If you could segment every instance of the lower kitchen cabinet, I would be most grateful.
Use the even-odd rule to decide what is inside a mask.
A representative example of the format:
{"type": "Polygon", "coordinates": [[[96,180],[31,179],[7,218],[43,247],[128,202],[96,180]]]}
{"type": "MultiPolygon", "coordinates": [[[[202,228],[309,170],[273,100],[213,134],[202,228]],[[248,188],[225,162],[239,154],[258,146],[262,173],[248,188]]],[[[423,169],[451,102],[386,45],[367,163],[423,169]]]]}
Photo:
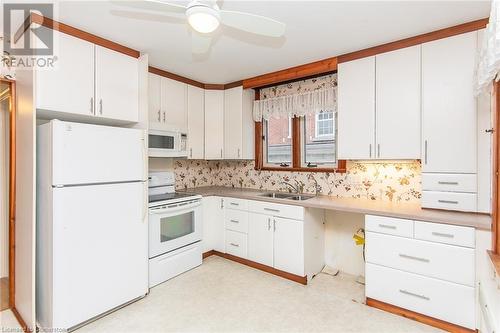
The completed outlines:
{"type": "Polygon", "coordinates": [[[203,238],[202,242],[203,246],[203,252],[214,250],[221,252],[225,252],[225,243],[224,210],[224,198],[212,196],[210,197],[205,197],[202,199],[203,211],[203,238]]]}
{"type": "Polygon", "coordinates": [[[258,263],[273,267],[273,246],[274,234],[272,217],[267,215],[255,213],[249,213],[248,243],[248,259],[258,263]]]}
{"type": "Polygon", "coordinates": [[[276,217],[273,217],[274,237],[274,268],[304,277],[304,272],[305,268],[304,263],[304,221],[294,220],[276,217]]]}

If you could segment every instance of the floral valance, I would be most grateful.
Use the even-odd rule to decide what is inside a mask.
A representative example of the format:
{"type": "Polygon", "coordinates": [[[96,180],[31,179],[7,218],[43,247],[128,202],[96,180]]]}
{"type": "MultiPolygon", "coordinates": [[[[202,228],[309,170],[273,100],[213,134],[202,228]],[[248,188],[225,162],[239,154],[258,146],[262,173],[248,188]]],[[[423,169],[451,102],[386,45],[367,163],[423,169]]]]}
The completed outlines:
{"type": "Polygon", "coordinates": [[[336,110],[336,94],[337,90],[336,87],[328,87],[326,88],[320,89],[276,97],[259,100],[254,101],[253,110],[253,115],[254,121],[259,122],[263,120],[261,119],[267,120],[272,117],[277,118],[286,118],[296,116],[301,116],[318,113],[327,110],[336,110]]]}
{"type": "Polygon", "coordinates": [[[499,81],[500,65],[500,0],[493,0],[491,4],[491,10],[489,18],[489,22],[485,30],[481,48],[479,54],[479,58],[477,72],[477,78],[475,88],[476,95],[478,95],[484,91],[488,91],[493,80],[499,81]]]}

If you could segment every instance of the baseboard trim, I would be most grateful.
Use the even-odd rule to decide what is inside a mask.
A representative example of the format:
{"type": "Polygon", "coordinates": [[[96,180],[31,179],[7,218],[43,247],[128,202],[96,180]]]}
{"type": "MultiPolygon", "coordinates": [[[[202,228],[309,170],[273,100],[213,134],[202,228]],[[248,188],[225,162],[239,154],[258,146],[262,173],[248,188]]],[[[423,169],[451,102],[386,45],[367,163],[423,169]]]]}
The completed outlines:
{"type": "Polygon", "coordinates": [[[307,286],[307,277],[305,276],[303,277],[293,274],[276,269],[272,267],[255,262],[229,254],[223,253],[215,250],[211,250],[203,253],[203,259],[204,259],[210,256],[215,255],[229,260],[234,261],[259,270],[281,277],[307,286]]]}
{"type": "Polygon", "coordinates": [[[19,324],[24,332],[29,332],[31,331],[26,324],[24,320],[21,316],[19,312],[17,310],[15,306],[14,306],[10,309],[16,318],[19,324]]]}
{"type": "Polygon", "coordinates": [[[476,332],[476,331],[447,322],[409,310],[376,300],[366,297],[366,305],[404,317],[413,320],[450,332],[459,333],[467,333],[476,332]]]}

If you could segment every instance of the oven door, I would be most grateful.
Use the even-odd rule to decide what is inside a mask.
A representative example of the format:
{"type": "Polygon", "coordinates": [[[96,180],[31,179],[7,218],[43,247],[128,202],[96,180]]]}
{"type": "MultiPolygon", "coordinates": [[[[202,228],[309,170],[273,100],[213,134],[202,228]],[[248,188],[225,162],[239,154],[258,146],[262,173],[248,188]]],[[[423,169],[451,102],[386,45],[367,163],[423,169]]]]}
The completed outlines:
{"type": "Polygon", "coordinates": [[[202,229],[201,203],[198,199],[197,201],[188,203],[178,203],[149,209],[149,257],[151,258],[201,240],[202,234],[202,229]]]}

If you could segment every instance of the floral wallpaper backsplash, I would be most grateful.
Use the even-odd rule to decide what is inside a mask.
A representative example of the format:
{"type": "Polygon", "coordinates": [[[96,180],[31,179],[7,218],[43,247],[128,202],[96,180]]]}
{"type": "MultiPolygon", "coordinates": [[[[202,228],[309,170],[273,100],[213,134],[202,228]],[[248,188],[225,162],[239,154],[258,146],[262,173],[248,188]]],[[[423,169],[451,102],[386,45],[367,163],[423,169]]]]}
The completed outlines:
{"type": "Polygon", "coordinates": [[[247,188],[274,191],[288,191],[288,187],[282,182],[299,183],[305,193],[314,193],[317,181],[319,193],[339,197],[366,198],[373,200],[400,202],[410,202],[419,203],[421,196],[421,166],[419,161],[362,163],[351,161],[347,161],[347,173],[331,173],[272,171],[262,171],[254,169],[254,161],[213,161],[180,159],[174,161],[174,168],[177,189],[182,189],[206,186],[224,186],[238,188],[247,188]]]}

